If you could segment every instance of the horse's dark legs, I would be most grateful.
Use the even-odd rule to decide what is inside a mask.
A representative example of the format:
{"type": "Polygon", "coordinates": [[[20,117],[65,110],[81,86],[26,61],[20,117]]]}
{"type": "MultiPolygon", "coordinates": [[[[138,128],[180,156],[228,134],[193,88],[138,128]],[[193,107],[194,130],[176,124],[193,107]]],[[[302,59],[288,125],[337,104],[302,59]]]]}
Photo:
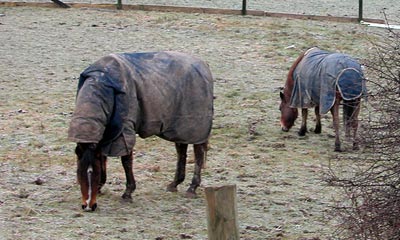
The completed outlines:
{"type": "Polygon", "coordinates": [[[100,194],[101,192],[101,188],[105,185],[107,177],[107,170],[106,172],[107,166],[107,157],[103,155],[102,154],[101,161],[101,172],[100,185],[98,191],[100,194]]]}
{"type": "Polygon", "coordinates": [[[308,109],[304,108],[302,110],[302,120],[301,127],[298,133],[300,137],[301,136],[305,136],[305,135],[307,131],[307,121],[308,113],[308,109]]]}
{"type": "Polygon", "coordinates": [[[195,144],[194,147],[195,160],[194,173],[192,180],[192,182],[186,193],[186,197],[192,198],[196,197],[196,192],[195,192],[198,186],[200,185],[201,181],[201,169],[203,165],[205,157],[207,147],[207,143],[202,143],[204,144],[195,144]]]}
{"type": "Polygon", "coordinates": [[[185,177],[186,161],[188,144],[185,144],[175,143],[176,150],[177,152],[177,156],[178,160],[177,161],[177,165],[174,179],[167,187],[167,191],[174,192],[178,191],[177,190],[177,186],[184,181],[185,177]]]}
{"type": "Polygon", "coordinates": [[[355,107],[355,109],[350,119],[351,119],[351,125],[353,132],[353,150],[359,150],[358,141],[357,131],[358,127],[358,117],[360,110],[361,105],[361,101],[358,99],[354,107],[355,107]]]}
{"type": "Polygon", "coordinates": [[[351,111],[349,113],[349,109],[351,109],[355,106],[351,106],[351,103],[349,102],[344,101],[343,106],[343,120],[345,131],[345,136],[346,140],[349,140],[351,137],[351,127],[353,123],[352,122],[352,116],[350,116],[354,113],[351,111]]]}
{"type": "Polygon", "coordinates": [[[121,157],[122,164],[125,172],[126,178],[126,189],[123,195],[122,196],[123,199],[132,199],[131,195],[134,190],[136,189],[136,185],[133,173],[132,165],[133,163],[133,153],[131,152],[130,154],[121,157]]]}
{"type": "Polygon", "coordinates": [[[341,150],[341,145],[339,135],[339,107],[340,101],[337,97],[334,104],[334,105],[331,109],[331,111],[333,119],[333,125],[335,133],[335,150],[333,151],[340,152],[341,150]]]}
{"type": "Polygon", "coordinates": [[[316,126],[314,131],[316,134],[320,134],[321,132],[322,127],[321,126],[321,117],[319,109],[319,106],[316,106],[315,109],[316,122],[316,126]]]}

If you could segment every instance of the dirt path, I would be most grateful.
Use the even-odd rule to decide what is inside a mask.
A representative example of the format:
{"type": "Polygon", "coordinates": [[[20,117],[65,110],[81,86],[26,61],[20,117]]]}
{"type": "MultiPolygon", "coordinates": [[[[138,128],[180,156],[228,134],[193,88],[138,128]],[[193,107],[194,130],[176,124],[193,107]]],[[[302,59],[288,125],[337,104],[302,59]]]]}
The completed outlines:
{"type": "MultiPolygon", "coordinates": [[[[236,184],[238,188],[238,208],[241,239],[333,239],[334,222],[327,215],[334,191],[320,180],[333,148],[332,132],[329,115],[323,121],[323,133],[319,135],[310,134],[304,138],[299,138],[295,130],[283,134],[279,128],[278,91],[290,65],[301,51],[315,45],[334,51],[342,51],[361,59],[366,58],[369,45],[365,38],[367,31],[377,31],[353,24],[251,17],[147,12],[110,11],[90,9],[15,8],[0,8],[0,51],[0,239],[207,239],[204,186],[236,184]],[[78,76],[83,69],[100,57],[112,52],[154,51],[175,50],[194,54],[209,62],[215,78],[215,119],[208,161],[198,199],[190,200],[183,197],[188,181],[174,194],[165,192],[165,185],[172,179],[175,166],[175,156],[173,144],[154,138],[137,141],[134,168],[138,186],[131,204],[120,202],[125,180],[119,159],[109,159],[109,178],[99,201],[99,211],[92,213],[81,213],[79,204],[80,193],[76,183],[74,145],[66,141],[66,131],[73,107],[78,76]]],[[[188,165],[188,178],[191,178],[192,165],[188,165]]]]}

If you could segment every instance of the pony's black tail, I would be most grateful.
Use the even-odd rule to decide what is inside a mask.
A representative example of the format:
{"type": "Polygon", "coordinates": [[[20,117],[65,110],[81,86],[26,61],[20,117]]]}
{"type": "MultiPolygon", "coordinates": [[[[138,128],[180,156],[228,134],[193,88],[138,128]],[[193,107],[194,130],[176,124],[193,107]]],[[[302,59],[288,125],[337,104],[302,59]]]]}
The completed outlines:
{"type": "Polygon", "coordinates": [[[343,121],[345,128],[346,133],[348,133],[350,131],[350,127],[354,118],[357,113],[359,107],[360,101],[360,99],[355,99],[351,100],[344,100],[343,103],[343,121]]]}

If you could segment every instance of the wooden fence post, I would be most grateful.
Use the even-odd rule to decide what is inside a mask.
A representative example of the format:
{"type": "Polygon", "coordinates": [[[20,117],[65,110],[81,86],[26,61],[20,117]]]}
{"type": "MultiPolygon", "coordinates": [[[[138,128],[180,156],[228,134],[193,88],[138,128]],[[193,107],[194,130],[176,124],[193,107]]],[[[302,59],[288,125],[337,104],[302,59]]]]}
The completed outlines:
{"type": "Polygon", "coordinates": [[[246,15],[247,13],[247,0],[243,0],[242,3],[242,15],[246,15]]]}
{"type": "Polygon", "coordinates": [[[239,233],[237,215],[236,189],[236,185],[226,185],[228,186],[214,187],[206,187],[205,192],[207,203],[207,211],[208,233],[208,240],[239,240],[239,233]]]}

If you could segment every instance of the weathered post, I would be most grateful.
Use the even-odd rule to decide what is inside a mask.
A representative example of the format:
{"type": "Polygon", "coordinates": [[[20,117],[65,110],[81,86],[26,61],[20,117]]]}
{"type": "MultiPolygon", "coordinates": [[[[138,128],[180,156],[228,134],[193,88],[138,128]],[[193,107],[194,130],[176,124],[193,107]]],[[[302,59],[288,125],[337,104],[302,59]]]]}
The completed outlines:
{"type": "Polygon", "coordinates": [[[247,13],[247,0],[243,0],[242,5],[242,15],[246,15],[247,13]]]}
{"type": "Polygon", "coordinates": [[[361,22],[363,18],[363,0],[359,0],[359,11],[358,18],[358,22],[361,22]]]}
{"type": "Polygon", "coordinates": [[[208,240],[239,240],[239,233],[237,217],[236,187],[236,185],[226,185],[228,186],[214,187],[206,187],[205,192],[207,203],[208,236],[208,240]]]}

